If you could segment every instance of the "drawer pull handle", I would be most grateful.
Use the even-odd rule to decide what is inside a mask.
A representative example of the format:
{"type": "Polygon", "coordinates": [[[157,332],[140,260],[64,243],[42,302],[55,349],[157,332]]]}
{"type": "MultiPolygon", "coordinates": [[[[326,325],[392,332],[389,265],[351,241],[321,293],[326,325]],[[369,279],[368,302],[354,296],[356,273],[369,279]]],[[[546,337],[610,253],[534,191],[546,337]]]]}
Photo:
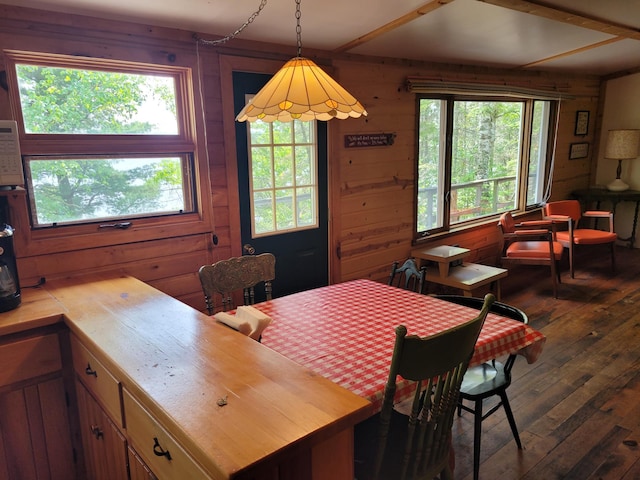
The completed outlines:
{"type": "Polygon", "coordinates": [[[91,425],[90,430],[91,428],[91,432],[95,437],[97,440],[101,439],[104,435],[102,431],[99,426],[95,425],[91,425]]]}
{"type": "Polygon", "coordinates": [[[86,375],[92,375],[95,377],[97,377],[97,372],[91,368],[90,364],[88,362],[86,369],[85,367],[85,371],[86,375]]]}
{"type": "Polygon", "coordinates": [[[168,450],[164,450],[159,443],[157,437],[154,437],[154,442],[153,451],[156,456],[163,457],[163,456],[167,458],[167,460],[171,460],[171,456],[169,451],[168,450]]]}

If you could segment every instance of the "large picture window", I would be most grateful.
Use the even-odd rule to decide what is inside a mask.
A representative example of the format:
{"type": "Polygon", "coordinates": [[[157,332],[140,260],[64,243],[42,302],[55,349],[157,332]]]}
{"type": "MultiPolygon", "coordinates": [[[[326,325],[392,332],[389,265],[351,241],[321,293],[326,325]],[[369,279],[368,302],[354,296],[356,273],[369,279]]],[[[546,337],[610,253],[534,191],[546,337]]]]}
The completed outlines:
{"type": "Polygon", "coordinates": [[[552,101],[530,99],[457,97],[451,95],[418,98],[418,142],[416,234],[421,236],[489,218],[506,211],[524,210],[542,202],[547,175],[550,137],[549,128],[553,107],[552,101]]]}
{"type": "Polygon", "coordinates": [[[194,143],[184,101],[188,97],[190,72],[187,68],[159,66],[75,57],[18,52],[7,55],[13,64],[14,81],[18,88],[17,105],[31,218],[32,228],[51,227],[92,222],[106,222],[182,214],[196,211],[193,175],[194,169],[194,143]]]}

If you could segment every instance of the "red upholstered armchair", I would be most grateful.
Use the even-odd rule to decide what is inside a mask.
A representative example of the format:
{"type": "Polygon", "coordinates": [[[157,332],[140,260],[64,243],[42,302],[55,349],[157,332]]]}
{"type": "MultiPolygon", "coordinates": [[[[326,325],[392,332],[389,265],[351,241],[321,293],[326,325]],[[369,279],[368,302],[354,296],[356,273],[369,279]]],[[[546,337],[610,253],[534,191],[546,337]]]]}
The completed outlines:
{"type": "Polygon", "coordinates": [[[557,284],[560,283],[559,264],[563,251],[563,245],[555,240],[553,229],[553,222],[548,220],[523,222],[517,225],[511,214],[508,212],[501,215],[498,225],[503,235],[503,241],[501,263],[508,267],[508,264],[545,265],[549,266],[551,274],[554,298],[557,298],[557,284]]]}
{"type": "Polygon", "coordinates": [[[569,260],[571,277],[574,278],[574,252],[577,245],[597,245],[608,244],[610,248],[612,266],[612,270],[615,271],[615,242],[617,239],[617,235],[614,231],[614,223],[613,213],[608,211],[587,211],[583,213],[579,201],[575,200],[565,200],[547,203],[544,209],[545,218],[558,222],[561,221],[567,223],[567,230],[560,231],[556,232],[556,238],[563,246],[569,250],[569,260]],[[608,230],[601,230],[589,228],[582,228],[580,222],[582,218],[608,219],[608,230]]]}

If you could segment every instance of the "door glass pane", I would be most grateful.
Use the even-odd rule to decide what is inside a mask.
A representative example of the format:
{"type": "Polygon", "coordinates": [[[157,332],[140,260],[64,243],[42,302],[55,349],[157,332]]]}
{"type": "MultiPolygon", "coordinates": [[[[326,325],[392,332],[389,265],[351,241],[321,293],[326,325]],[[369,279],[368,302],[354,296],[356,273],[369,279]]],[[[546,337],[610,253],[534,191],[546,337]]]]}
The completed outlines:
{"type": "Polygon", "coordinates": [[[314,221],[314,212],[316,211],[315,204],[315,200],[313,194],[313,189],[309,187],[304,188],[298,188],[296,192],[297,203],[296,208],[298,225],[305,226],[313,225],[314,221]]]}
{"type": "Polygon", "coordinates": [[[296,185],[300,186],[303,185],[312,185],[314,182],[314,177],[313,152],[310,145],[303,146],[296,146],[295,151],[295,159],[296,185]]]}
{"type": "Polygon", "coordinates": [[[254,190],[268,189],[273,187],[273,168],[271,147],[254,147],[252,151],[253,168],[252,169],[252,179],[254,190]]]}
{"type": "Polygon", "coordinates": [[[317,195],[318,196],[315,122],[278,122],[268,123],[259,121],[248,123],[249,163],[253,206],[252,233],[253,237],[316,227],[318,226],[317,195]]]}
{"type": "Polygon", "coordinates": [[[262,191],[254,191],[252,198],[252,205],[254,228],[256,234],[262,234],[268,232],[275,231],[273,193],[271,190],[264,190],[262,191]]]}
{"type": "Polygon", "coordinates": [[[292,186],[294,181],[293,176],[293,160],[294,162],[293,154],[293,150],[290,145],[284,146],[276,146],[273,147],[274,153],[274,162],[275,184],[276,187],[292,186]]]}
{"type": "Polygon", "coordinates": [[[293,189],[281,189],[276,191],[276,226],[277,230],[287,230],[291,229],[295,226],[294,219],[295,212],[293,206],[293,189]]]}

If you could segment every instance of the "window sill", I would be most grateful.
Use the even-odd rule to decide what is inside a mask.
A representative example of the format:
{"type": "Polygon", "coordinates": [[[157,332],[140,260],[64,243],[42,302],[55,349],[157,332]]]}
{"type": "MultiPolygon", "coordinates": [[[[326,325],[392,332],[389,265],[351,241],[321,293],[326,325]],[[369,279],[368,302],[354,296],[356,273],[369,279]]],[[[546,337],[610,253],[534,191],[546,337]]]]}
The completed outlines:
{"type": "MultiPolygon", "coordinates": [[[[463,224],[464,225],[455,226],[448,231],[435,233],[427,236],[414,239],[412,246],[420,246],[435,241],[439,241],[446,238],[478,230],[485,229],[492,225],[497,225],[498,221],[499,215],[491,217],[463,224]]],[[[532,215],[539,215],[543,207],[539,206],[523,212],[513,213],[514,218],[525,220],[532,215]]]]}

